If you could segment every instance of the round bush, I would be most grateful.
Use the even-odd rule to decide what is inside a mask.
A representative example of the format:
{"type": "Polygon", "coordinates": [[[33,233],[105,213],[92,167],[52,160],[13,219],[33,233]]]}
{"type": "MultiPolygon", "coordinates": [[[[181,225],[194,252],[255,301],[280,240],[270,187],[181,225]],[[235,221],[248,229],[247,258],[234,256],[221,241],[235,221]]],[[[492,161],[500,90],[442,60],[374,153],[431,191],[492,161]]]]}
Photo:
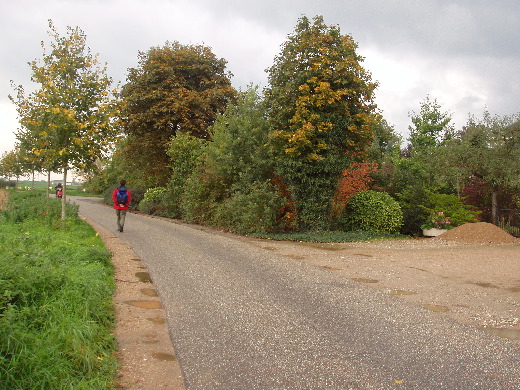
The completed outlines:
{"type": "Polygon", "coordinates": [[[354,231],[363,231],[377,233],[398,233],[403,221],[403,213],[398,203],[390,195],[386,193],[369,190],[370,191],[361,191],[354,195],[349,201],[345,209],[341,218],[341,222],[347,230],[354,231]]]}

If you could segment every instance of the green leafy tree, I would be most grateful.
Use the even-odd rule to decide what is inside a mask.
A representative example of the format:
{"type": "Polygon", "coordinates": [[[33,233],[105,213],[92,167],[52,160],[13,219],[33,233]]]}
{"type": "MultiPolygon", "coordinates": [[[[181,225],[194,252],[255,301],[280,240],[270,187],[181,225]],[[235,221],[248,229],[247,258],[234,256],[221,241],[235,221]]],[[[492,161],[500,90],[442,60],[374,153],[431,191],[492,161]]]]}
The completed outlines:
{"type": "Polygon", "coordinates": [[[183,132],[179,132],[176,136],[172,137],[168,151],[168,155],[171,160],[171,168],[172,172],[168,186],[167,196],[168,200],[166,207],[170,216],[180,218],[181,216],[181,201],[188,178],[196,173],[197,169],[202,165],[202,156],[207,145],[208,141],[195,137],[188,133],[183,132]]]}
{"type": "Polygon", "coordinates": [[[456,140],[451,147],[452,154],[458,158],[453,162],[468,180],[472,177],[480,179],[489,185],[492,190],[492,219],[496,223],[497,195],[502,190],[520,190],[520,114],[509,116],[492,116],[486,111],[482,119],[470,118],[467,124],[457,135],[456,140]]]}
{"type": "Polygon", "coordinates": [[[413,125],[409,127],[410,135],[408,139],[409,143],[400,157],[394,156],[390,159],[393,163],[392,177],[389,184],[392,193],[399,193],[410,187],[414,187],[413,191],[419,192],[419,188],[435,188],[450,192],[456,192],[457,182],[457,176],[449,167],[450,156],[447,152],[447,145],[453,137],[453,126],[451,122],[451,114],[442,110],[442,106],[428,95],[425,100],[420,103],[420,113],[411,112],[410,117],[413,125]]]}
{"type": "Polygon", "coordinates": [[[0,163],[1,171],[3,176],[5,176],[9,181],[11,177],[15,177],[18,182],[18,178],[23,174],[22,164],[21,166],[20,162],[19,154],[18,150],[11,150],[13,151],[5,152],[2,156],[0,163]]]}
{"type": "Polygon", "coordinates": [[[48,53],[43,42],[43,58],[39,61],[35,60],[29,63],[32,70],[32,80],[41,86],[32,93],[26,96],[22,86],[17,87],[17,96],[11,100],[17,105],[20,124],[27,131],[18,133],[19,138],[27,141],[33,146],[30,152],[45,159],[48,167],[59,167],[63,173],[64,193],[62,207],[62,220],[66,219],[66,190],[67,172],[71,169],[86,171],[94,166],[97,158],[109,151],[112,143],[116,140],[118,132],[113,120],[118,110],[117,100],[113,98],[116,91],[111,90],[112,80],[106,74],[106,65],[99,64],[97,56],[92,56],[86,44],[86,35],[78,28],[67,27],[67,36],[61,37],[54,27],[52,21],[48,21],[52,40],[48,53]]]}
{"type": "Polygon", "coordinates": [[[322,16],[317,16],[311,21],[306,17],[300,18],[293,34],[289,35],[273,65],[268,71],[269,85],[265,93],[269,114],[273,129],[272,143],[277,155],[277,167],[296,205],[298,222],[301,228],[324,228],[329,224],[332,200],[336,191],[341,172],[348,167],[352,158],[363,154],[372,141],[373,127],[377,122],[376,107],[373,101],[373,92],[376,87],[369,74],[361,65],[363,58],[356,53],[357,45],[350,36],[341,34],[339,27],[325,25],[322,16]]]}
{"type": "Polygon", "coordinates": [[[233,186],[246,187],[253,182],[269,180],[273,177],[273,161],[266,146],[269,137],[270,127],[265,114],[265,109],[257,88],[251,86],[244,92],[240,93],[237,102],[228,106],[224,114],[218,116],[217,120],[211,128],[211,140],[205,152],[206,170],[213,175],[219,177],[230,190],[233,186]]]}
{"type": "MultiPolygon", "coordinates": [[[[40,122],[36,117],[32,120],[24,120],[25,126],[18,129],[16,136],[24,165],[33,172],[47,173],[47,194],[49,197],[50,177],[52,172],[61,172],[59,162],[55,157],[55,153],[53,153],[50,135],[46,132],[40,132],[40,122]]],[[[36,112],[31,114],[37,114],[36,112]]]]}
{"type": "Polygon", "coordinates": [[[381,120],[373,127],[374,131],[374,138],[368,150],[368,155],[367,157],[369,161],[382,165],[397,154],[399,153],[402,140],[400,135],[396,133],[393,127],[385,119],[381,118],[381,120]]]}
{"type": "Polygon", "coordinates": [[[217,206],[213,220],[216,225],[240,232],[267,231],[275,228],[279,211],[283,205],[284,201],[276,186],[272,182],[274,175],[274,166],[272,157],[267,146],[270,130],[270,126],[266,117],[264,105],[257,88],[251,86],[246,91],[241,93],[236,104],[230,105],[224,114],[219,116],[211,130],[212,141],[208,145],[205,154],[205,170],[207,174],[218,179],[223,189],[222,199],[217,206]]]}
{"type": "Polygon", "coordinates": [[[437,101],[437,99],[431,99],[429,95],[420,104],[420,113],[411,112],[410,117],[413,125],[409,126],[410,134],[409,140],[414,153],[426,153],[439,145],[445,139],[450,137],[453,132],[452,118],[450,113],[442,111],[442,107],[437,101]]]}
{"type": "Polygon", "coordinates": [[[187,133],[199,138],[208,139],[208,129],[214,122],[217,114],[223,112],[229,99],[235,99],[236,92],[230,82],[231,73],[226,72],[226,61],[215,56],[209,47],[202,45],[183,45],[174,41],[161,47],[153,47],[147,52],[139,52],[139,67],[129,69],[128,81],[121,91],[124,99],[123,122],[124,130],[129,139],[124,150],[126,157],[125,161],[131,170],[140,170],[143,174],[144,184],[150,186],[165,185],[171,173],[169,169],[170,162],[167,152],[171,138],[179,132],[187,133]]]}
{"type": "Polygon", "coordinates": [[[189,220],[212,224],[239,232],[265,231],[275,228],[279,211],[284,201],[277,188],[271,181],[273,177],[273,162],[267,145],[270,127],[265,114],[265,108],[256,88],[250,86],[245,92],[239,93],[236,104],[230,104],[222,115],[218,115],[215,123],[210,129],[211,140],[205,146],[198,170],[194,170],[187,184],[183,198],[184,216],[189,220]]]}

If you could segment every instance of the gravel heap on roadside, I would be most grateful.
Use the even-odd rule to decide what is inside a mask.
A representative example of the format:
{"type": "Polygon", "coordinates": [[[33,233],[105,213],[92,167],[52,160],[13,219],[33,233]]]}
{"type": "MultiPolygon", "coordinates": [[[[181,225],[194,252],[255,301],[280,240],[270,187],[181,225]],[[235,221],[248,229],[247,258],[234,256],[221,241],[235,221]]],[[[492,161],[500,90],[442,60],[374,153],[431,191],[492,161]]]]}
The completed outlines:
{"type": "Polygon", "coordinates": [[[435,238],[438,240],[455,241],[467,243],[520,243],[520,239],[518,239],[509,234],[497,226],[490,223],[482,222],[476,223],[468,223],[450,230],[435,238]]]}

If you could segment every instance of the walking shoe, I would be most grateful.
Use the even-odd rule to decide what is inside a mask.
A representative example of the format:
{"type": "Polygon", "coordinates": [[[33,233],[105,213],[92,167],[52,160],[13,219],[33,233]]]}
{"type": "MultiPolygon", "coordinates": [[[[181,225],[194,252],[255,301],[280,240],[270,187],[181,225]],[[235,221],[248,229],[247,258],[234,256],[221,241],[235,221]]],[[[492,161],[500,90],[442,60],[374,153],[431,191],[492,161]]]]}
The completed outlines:
{"type": "Polygon", "coordinates": [[[120,227],[120,232],[123,232],[123,226],[120,227]]]}

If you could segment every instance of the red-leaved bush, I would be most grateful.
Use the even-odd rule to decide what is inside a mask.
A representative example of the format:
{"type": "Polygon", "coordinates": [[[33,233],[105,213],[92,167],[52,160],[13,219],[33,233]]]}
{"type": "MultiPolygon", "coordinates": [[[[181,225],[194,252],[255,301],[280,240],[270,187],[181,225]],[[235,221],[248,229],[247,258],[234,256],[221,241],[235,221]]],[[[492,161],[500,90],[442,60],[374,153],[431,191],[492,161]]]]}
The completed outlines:
{"type": "Polygon", "coordinates": [[[333,201],[333,214],[337,217],[344,209],[350,198],[357,193],[361,191],[365,191],[370,189],[369,185],[373,182],[373,179],[369,176],[378,169],[378,164],[367,162],[352,162],[348,169],[343,170],[342,175],[339,182],[338,189],[333,201]]]}

